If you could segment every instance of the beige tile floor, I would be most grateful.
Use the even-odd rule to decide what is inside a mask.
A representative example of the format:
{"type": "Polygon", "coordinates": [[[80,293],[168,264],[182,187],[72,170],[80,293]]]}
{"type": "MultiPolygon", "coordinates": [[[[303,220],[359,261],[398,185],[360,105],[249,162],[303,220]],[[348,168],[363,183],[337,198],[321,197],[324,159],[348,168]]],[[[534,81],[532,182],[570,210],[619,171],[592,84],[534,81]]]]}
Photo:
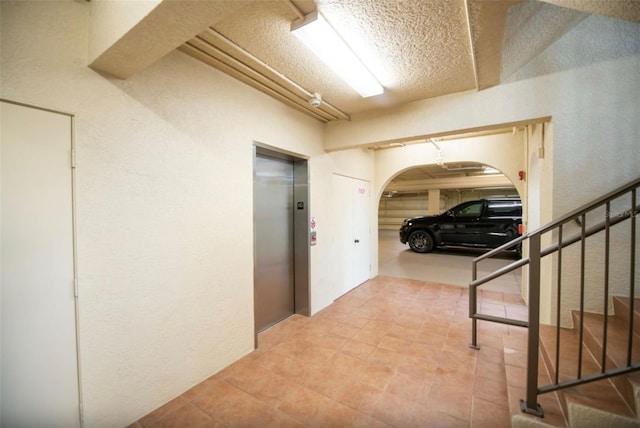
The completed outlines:
{"type": "MultiPolygon", "coordinates": [[[[135,423],[131,427],[478,427],[510,427],[510,411],[517,399],[509,396],[509,390],[521,394],[521,376],[514,376],[513,385],[507,381],[507,372],[522,373],[524,332],[521,328],[479,322],[480,351],[470,350],[470,321],[468,317],[468,289],[438,283],[384,276],[380,276],[363,284],[312,317],[294,316],[259,335],[258,349],[135,423]]],[[[480,295],[480,309],[487,314],[524,316],[524,305],[518,295],[484,290],[480,295]]]]}

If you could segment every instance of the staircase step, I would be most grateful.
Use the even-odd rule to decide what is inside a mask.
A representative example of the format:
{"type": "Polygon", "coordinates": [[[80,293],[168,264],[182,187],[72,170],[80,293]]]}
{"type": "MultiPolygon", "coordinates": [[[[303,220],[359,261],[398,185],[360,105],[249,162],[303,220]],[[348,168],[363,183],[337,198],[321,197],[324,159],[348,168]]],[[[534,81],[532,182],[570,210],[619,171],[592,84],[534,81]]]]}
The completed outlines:
{"type": "MultiPolygon", "coordinates": [[[[565,414],[569,414],[568,403],[575,403],[590,406],[601,410],[618,414],[627,417],[635,417],[635,413],[619,392],[610,379],[605,379],[563,390],[557,391],[559,399],[565,414]]],[[[560,328],[560,337],[559,370],[558,378],[559,382],[578,378],[578,352],[580,348],[578,331],[572,329],[560,328]]],[[[541,325],[540,341],[541,345],[541,352],[551,378],[554,383],[557,369],[556,364],[556,327],[541,325]]],[[[600,372],[599,365],[586,347],[582,344],[582,352],[581,377],[600,372]]]]}
{"type": "MultiPolygon", "coordinates": [[[[608,316],[607,335],[607,356],[606,367],[609,368],[626,366],[628,349],[629,334],[629,323],[617,314],[614,316],[608,316]]],[[[600,314],[589,313],[584,312],[584,325],[585,331],[584,338],[590,350],[601,366],[603,340],[603,336],[604,316],[600,314]]],[[[634,332],[632,339],[632,361],[636,361],[640,360],[640,336],[634,332]]],[[[574,311],[573,313],[575,326],[579,326],[579,313],[574,311]]]]}
{"type": "MultiPolygon", "coordinates": [[[[608,316],[607,335],[606,368],[625,367],[627,363],[629,323],[617,314],[613,316],[608,316]]],[[[596,361],[600,371],[602,366],[604,323],[604,316],[600,314],[584,313],[584,342],[596,361]]],[[[634,389],[626,376],[617,376],[610,379],[631,410],[637,411],[634,389]]],[[[640,357],[640,336],[634,333],[632,340],[632,361],[638,361],[640,357]]],[[[579,326],[579,312],[573,312],[575,326],[579,326]]]]}
{"type": "MultiPolygon", "coordinates": [[[[630,304],[631,300],[629,297],[619,296],[613,296],[612,301],[613,299],[614,310],[615,314],[628,323],[629,319],[630,311],[630,304]]],[[[635,298],[634,301],[634,318],[633,323],[635,332],[640,332],[640,299],[635,298]]]]}

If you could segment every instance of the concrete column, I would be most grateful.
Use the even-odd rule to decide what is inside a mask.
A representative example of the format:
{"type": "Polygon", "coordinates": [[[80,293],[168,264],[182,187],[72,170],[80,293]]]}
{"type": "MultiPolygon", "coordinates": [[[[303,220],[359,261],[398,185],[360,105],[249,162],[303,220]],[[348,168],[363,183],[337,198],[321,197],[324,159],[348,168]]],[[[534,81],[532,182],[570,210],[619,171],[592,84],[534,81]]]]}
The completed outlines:
{"type": "Polygon", "coordinates": [[[430,189],[428,195],[428,215],[436,215],[440,213],[440,189],[430,189]]]}

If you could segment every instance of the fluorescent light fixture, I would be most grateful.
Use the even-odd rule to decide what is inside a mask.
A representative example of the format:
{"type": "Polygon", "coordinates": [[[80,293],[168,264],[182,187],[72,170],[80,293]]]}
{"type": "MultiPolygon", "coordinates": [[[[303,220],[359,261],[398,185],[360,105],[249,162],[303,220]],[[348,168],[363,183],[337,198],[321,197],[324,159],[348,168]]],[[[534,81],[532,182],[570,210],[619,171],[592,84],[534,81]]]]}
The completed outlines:
{"type": "Polygon", "coordinates": [[[382,94],[384,89],[376,79],[336,32],[318,12],[314,11],[306,16],[293,22],[291,28],[292,33],[323,61],[347,83],[364,98],[382,94]]]}

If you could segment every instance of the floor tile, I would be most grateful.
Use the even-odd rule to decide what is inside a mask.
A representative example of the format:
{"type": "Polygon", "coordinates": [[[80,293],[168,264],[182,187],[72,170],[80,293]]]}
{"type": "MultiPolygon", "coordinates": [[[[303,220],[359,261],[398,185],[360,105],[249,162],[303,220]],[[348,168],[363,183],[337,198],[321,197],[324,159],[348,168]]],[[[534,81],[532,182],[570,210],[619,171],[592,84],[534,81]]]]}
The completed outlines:
{"type": "Polygon", "coordinates": [[[354,374],[358,373],[366,363],[365,361],[359,358],[346,354],[342,352],[336,352],[324,365],[346,372],[354,374]]]}
{"type": "Polygon", "coordinates": [[[336,393],[335,398],[336,400],[365,414],[370,414],[373,410],[375,405],[382,395],[383,389],[374,386],[369,384],[363,383],[357,380],[351,379],[336,393]]]}
{"type": "Polygon", "coordinates": [[[507,427],[511,426],[511,415],[508,407],[505,403],[497,404],[477,397],[474,398],[471,419],[471,428],[486,428],[507,427]]]}
{"type": "Polygon", "coordinates": [[[237,370],[227,377],[226,381],[272,406],[276,405],[285,397],[289,394],[295,393],[299,385],[295,382],[287,378],[272,372],[256,364],[252,366],[247,366],[242,369],[237,370]]]}
{"type": "Polygon", "coordinates": [[[152,423],[145,426],[145,428],[178,428],[182,427],[203,428],[223,428],[223,425],[206,414],[190,403],[186,403],[178,408],[152,423]]]}
{"type": "Polygon", "coordinates": [[[507,385],[505,377],[501,376],[500,378],[492,379],[488,379],[484,377],[476,377],[474,388],[474,396],[497,404],[505,404],[508,400],[507,385]]]}
{"type": "Polygon", "coordinates": [[[396,372],[389,381],[387,385],[386,391],[397,396],[416,403],[423,404],[428,393],[428,389],[431,385],[430,379],[418,377],[396,372]]]}
{"type": "Polygon", "coordinates": [[[156,422],[163,417],[167,415],[188,403],[183,397],[177,397],[147,415],[139,420],[140,424],[143,426],[149,426],[156,422]]]}
{"type": "Polygon", "coordinates": [[[386,392],[378,401],[373,411],[372,416],[392,426],[406,428],[431,426],[433,419],[433,414],[429,412],[426,408],[390,393],[386,392]]]}
{"type": "Polygon", "coordinates": [[[395,337],[387,335],[382,339],[377,347],[389,350],[399,352],[407,352],[411,345],[411,341],[402,339],[395,337]]]}
{"type": "Polygon", "coordinates": [[[301,352],[296,355],[299,359],[309,363],[319,365],[323,364],[327,361],[337,352],[335,348],[317,344],[310,344],[305,350],[301,352]]]}
{"type": "Polygon", "coordinates": [[[354,339],[355,340],[349,340],[340,350],[344,353],[364,360],[368,358],[375,348],[374,346],[354,339]]]}
{"type": "Polygon", "coordinates": [[[367,359],[368,364],[374,364],[383,366],[388,367],[394,369],[399,366],[403,359],[404,355],[389,349],[382,348],[376,347],[372,352],[367,359]]]}
{"type": "Polygon", "coordinates": [[[350,339],[360,331],[360,328],[348,324],[340,323],[330,330],[329,329],[329,333],[349,339],[350,339]]]}
{"type": "MultiPolygon", "coordinates": [[[[481,322],[479,330],[480,351],[469,349],[471,324],[468,318],[468,290],[437,283],[383,276],[371,280],[342,297],[334,304],[312,317],[294,316],[262,333],[258,337],[258,349],[138,421],[136,428],[182,426],[225,427],[397,427],[468,427],[499,426],[508,416],[513,400],[510,393],[522,394],[522,366],[526,352],[521,331],[481,322]]],[[[483,307],[496,312],[510,310],[517,314],[518,299],[497,291],[481,293],[483,307]],[[505,310],[507,304],[516,306],[505,310]]]]}
{"type": "Polygon", "coordinates": [[[335,370],[334,368],[326,366],[313,366],[308,369],[303,385],[307,388],[320,393],[326,396],[332,396],[336,394],[349,378],[348,374],[335,370]]]}
{"type": "Polygon", "coordinates": [[[464,421],[469,421],[471,416],[472,392],[470,385],[465,389],[461,389],[445,383],[432,384],[426,403],[427,408],[442,412],[464,421]]]}
{"type": "Polygon", "coordinates": [[[385,389],[394,374],[394,368],[375,364],[365,364],[360,370],[357,376],[357,380],[383,390],[385,389]]]}
{"type": "Polygon", "coordinates": [[[265,403],[255,397],[228,383],[221,381],[209,389],[209,393],[200,395],[191,402],[205,413],[227,426],[242,427],[251,427],[258,426],[268,420],[270,411],[270,407],[265,403]]]}

